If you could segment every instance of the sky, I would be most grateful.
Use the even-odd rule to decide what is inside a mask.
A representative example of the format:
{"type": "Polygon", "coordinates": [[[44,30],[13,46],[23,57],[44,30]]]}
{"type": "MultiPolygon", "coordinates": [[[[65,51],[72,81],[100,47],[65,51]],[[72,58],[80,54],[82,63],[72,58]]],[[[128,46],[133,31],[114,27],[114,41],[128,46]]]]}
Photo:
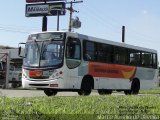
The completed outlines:
{"type": "MultiPolygon", "coordinates": [[[[74,13],[73,16],[74,19],[77,15],[82,23],[81,28],[72,30],[75,32],[81,33],[83,34],[114,41],[121,42],[121,36],[122,26],[126,26],[126,32],[125,43],[138,46],[143,47],[154,49],[160,53],[160,7],[159,9],[160,4],[160,0],[84,0],[83,3],[75,4],[73,5],[74,9],[79,11],[79,13],[74,13]]],[[[5,45],[14,47],[18,47],[18,43],[26,41],[28,35],[33,32],[40,32],[42,28],[42,17],[25,17],[25,10],[26,0],[1,0],[0,7],[0,45],[5,45]]],[[[69,12],[67,11],[65,16],[60,16],[60,30],[67,30],[69,21],[69,12]]],[[[57,17],[51,15],[48,19],[48,31],[56,30],[57,21],[57,17]]]]}

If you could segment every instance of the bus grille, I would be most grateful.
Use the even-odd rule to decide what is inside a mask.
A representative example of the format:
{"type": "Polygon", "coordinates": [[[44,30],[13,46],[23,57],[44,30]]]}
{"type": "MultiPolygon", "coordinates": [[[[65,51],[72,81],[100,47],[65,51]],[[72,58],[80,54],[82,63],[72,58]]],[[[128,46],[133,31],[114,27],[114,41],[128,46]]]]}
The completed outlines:
{"type": "Polygon", "coordinates": [[[31,86],[49,86],[49,84],[28,84],[31,86]]]}
{"type": "Polygon", "coordinates": [[[35,76],[33,77],[33,76],[29,78],[36,79],[48,79],[50,77],[48,76],[35,76]]]}

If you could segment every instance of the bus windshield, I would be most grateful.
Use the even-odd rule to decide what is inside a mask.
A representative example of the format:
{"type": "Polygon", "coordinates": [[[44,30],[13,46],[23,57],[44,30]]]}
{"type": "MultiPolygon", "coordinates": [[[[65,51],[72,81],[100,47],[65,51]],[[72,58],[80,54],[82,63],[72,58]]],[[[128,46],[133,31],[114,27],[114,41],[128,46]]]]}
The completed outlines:
{"type": "Polygon", "coordinates": [[[47,67],[52,66],[56,66],[62,63],[63,59],[63,42],[61,41],[53,41],[51,42],[44,42],[43,44],[41,56],[40,58],[41,58],[40,62],[40,66],[45,67],[43,66],[47,67]]]}
{"type": "Polygon", "coordinates": [[[62,65],[63,63],[63,55],[64,43],[63,39],[61,40],[56,40],[52,39],[48,40],[44,40],[40,39],[42,40],[33,40],[26,43],[25,52],[24,64],[24,68],[25,67],[45,68],[49,67],[56,68],[62,65]]]}

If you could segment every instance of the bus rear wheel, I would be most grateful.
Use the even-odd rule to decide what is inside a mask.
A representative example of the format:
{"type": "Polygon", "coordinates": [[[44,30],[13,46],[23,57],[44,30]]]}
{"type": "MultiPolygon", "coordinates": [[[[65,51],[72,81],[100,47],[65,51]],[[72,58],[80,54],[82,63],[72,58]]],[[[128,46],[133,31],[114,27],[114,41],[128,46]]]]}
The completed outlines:
{"type": "Polygon", "coordinates": [[[98,91],[99,95],[107,95],[112,94],[112,90],[107,90],[99,89],[98,91]]]}
{"type": "Polygon", "coordinates": [[[133,94],[135,95],[139,93],[140,87],[140,82],[138,78],[134,78],[136,79],[133,79],[131,86],[132,95],[133,94]]]}
{"type": "Polygon", "coordinates": [[[44,93],[48,96],[55,96],[57,93],[57,91],[51,89],[48,89],[44,90],[44,93]]]}
{"type": "Polygon", "coordinates": [[[130,94],[137,95],[139,93],[140,87],[140,82],[138,78],[134,78],[136,79],[133,79],[131,86],[131,89],[129,90],[124,90],[125,95],[132,95],[130,94]]]}

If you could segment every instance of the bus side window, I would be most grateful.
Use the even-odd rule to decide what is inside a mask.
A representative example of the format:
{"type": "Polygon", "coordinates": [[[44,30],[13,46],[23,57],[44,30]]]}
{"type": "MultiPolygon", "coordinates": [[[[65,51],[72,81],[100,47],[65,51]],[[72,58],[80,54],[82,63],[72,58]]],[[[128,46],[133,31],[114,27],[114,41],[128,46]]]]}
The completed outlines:
{"type": "Polygon", "coordinates": [[[95,61],[96,52],[95,51],[95,43],[93,42],[84,40],[83,43],[83,59],[87,61],[92,61],[90,60],[95,61]]]}
{"type": "Polygon", "coordinates": [[[84,60],[88,60],[87,61],[92,59],[90,55],[85,51],[84,52],[84,60]]]}
{"type": "Polygon", "coordinates": [[[130,50],[129,53],[129,64],[132,65],[137,66],[141,66],[141,56],[140,58],[141,54],[139,51],[134,50],[130,50]]]}
{"type": "Polygon", "coordinates": [[[152,67],[152,54],[151,53],[143,52],[142,55],[142,66],[147,67],[152,67]]]}
{"type": "Polygon", "coordinates": [[[79,59],[80,61],[81,57],[81,50],[80,41],[77,39],[69,38],[68,42],[67,43],[66,57],[70,59],[79,59]]]}
{"type": "Polygon", "coordinates": [[[115,56],[114,57],[114,63],[122,64],[126,64],[127,62],[127,56],[126,58],[127,54],[127,50],[125,48],[121,47],[115,47],[114,52],[115,56]]]}
{"type": "Polygon", "coordinates": [[[66,46],[67,44],[66,49],[66,64],[69,69],[73,69],[77,67],[81,64],[81,43],[79,39],[75,38],[71,38],[69,37],[66,46]]]}
{"type": "Polygon", "coordinates": [[[67,58],[74,58],[75,47],[74,44],[71,44],[67,46],[67,58]]]}
{"type": "Polygon", "coordinates": [[[157,68],[157,54],[153,54],[152,56],[152,60],[153,62],[152,61],[153,67],[153,68],[157,68]]]}

